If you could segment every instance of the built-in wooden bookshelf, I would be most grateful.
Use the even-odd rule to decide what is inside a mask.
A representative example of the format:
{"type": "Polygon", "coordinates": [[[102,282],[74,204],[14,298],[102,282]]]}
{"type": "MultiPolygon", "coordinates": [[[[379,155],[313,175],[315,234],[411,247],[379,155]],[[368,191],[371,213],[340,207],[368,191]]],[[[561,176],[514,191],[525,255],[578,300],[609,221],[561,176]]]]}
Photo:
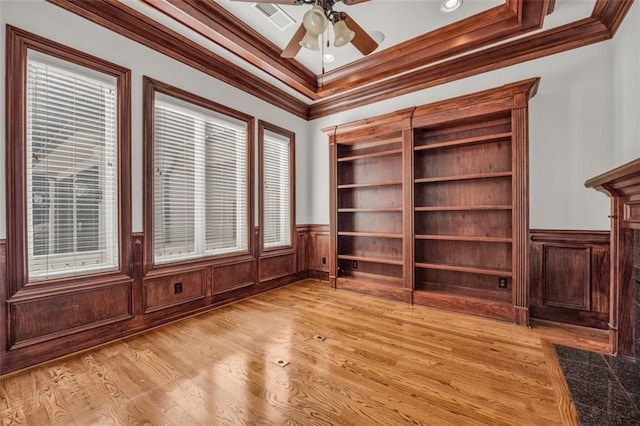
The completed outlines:
{"type": "Polygon", "coordinates": [[[538,79],[531,79],[491,90],[343,125],[324,129],[329,136],[331,157],[331,245],[330,280],[333,286],[371,293],[435,307],[450,309],[526,324],[528,320],[528,290],[527,255],[528,215],[527,106],[537,87],[538,79]]]}
{"type": "Polygon", "coordinates": [[[410,110],[378,118],[375,123],[364,128],[351,129],[347,127],[333,128],[331,133],[332,183],[331,211],[334,218],[331,222],[331,244],[334,251],[330,264],[330,280],[333,286],[376,294],[400,300],[410,301],[411,287],[406,284],[408,272],[405,266],[408,254],[406,250],[407,240],[404,227],[405,179],[405,151],[409,145],[405,139],[410,136],[410,110]]]}
{"type": "Polygon", "coordinates": [[[415,261],[414,300],[419,303],[438,305],[444,302],[460,305],[473,299],[473,311],[512,320],[513,237],[512,156],[511,110],[505,110],[494,114],[465,117],[452,121],[414,129],[414,243],[415,261]]]}

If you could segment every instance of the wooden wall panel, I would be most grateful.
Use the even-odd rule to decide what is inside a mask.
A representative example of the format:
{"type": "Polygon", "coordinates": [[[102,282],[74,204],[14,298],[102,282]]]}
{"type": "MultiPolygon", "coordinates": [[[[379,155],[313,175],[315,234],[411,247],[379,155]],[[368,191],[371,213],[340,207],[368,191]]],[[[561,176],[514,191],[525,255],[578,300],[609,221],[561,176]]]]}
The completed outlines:
{"type": "Polygon", "coordinates": [[[548,244],[543,247],[543,305],[590,311],[591,301],[591,268],[590,264],[591,252],[590,247],[574,246],[557,246],[548,244]]]}
{"type": "Polygon", "coordinates": [[[311,246],[311,237],[308,230],[308,226],[302,227],[298,226],[296,229],[297,241],[297,273],[308,271],[309,267],[309,263],[311,258],[310,254],[311,246]]]}
{"type": "Polygon", "coordinates": [[[605,231],[541,231],[533,230],[530,234],[530,301],[531,317],[603,329],[607,328],[609,309],[609,278],[610,264],[609,233],[605,231]]]}
{"type": "Polygon", "coordinates": [[[295,251],[294,253],[281,254],[260,258],[259,265],[259,272],[260,282],[276,279],[295,274],[297,268],[295,251]]]}
{"type": "Polygon", "coordinates": [[[329,246],[330,240],[328,230],[328,226],[324,233],[312,233],[311,242],[312,246],[311,251],[311,257],[309,265],[310,270],[326,272],[328,273],[329,269],[328,265],[328,261],[330,254],[330,250],[329,246]]]}
{"type": "Polygon", "coordinates": [[[144,280],[144,293],[145,307],[144,312],[146,313],[176,305],[204,298],[206,295],[206,270],[203,269],[195,271],[187,272],[150,279],[144,280]]]}
{"type": "MultiPolygon", "coordinates": [[[[6,250],[7,246],[7,241],[4,239],[0,239],[0,324],[3,324],[0,327],[0,360],[4,358],[3,354],[5,353],[8,348],[7,341],[8,343],[8,337],[7,335],[8,331],[4,321],[7,317],[7,306],[5,302],[6,298],[8,298],[7,273],[7,254],[6,250]]],[[[2,363],[0,363],[0,374],[2,371],[2,363]]]]}
{"type": "Polygon", "coordinates": [[[256,268],[256,262],[252,260],[250,261],[240,263],[213,267],[213,293],[215,294],[237,289],[255,284],[256,268]]]}
{"type": "Polygon", "coordinates": [[[10,335],[11,349],[17,348],[37,343],[124,320],[132,317],[131,290],[131,282],[126,282],[106,285],[96,288],[74,292],[66,292],[44,297],[31,297],[13,301],[8,300],[8,308],[10,321],[10,335]]]}

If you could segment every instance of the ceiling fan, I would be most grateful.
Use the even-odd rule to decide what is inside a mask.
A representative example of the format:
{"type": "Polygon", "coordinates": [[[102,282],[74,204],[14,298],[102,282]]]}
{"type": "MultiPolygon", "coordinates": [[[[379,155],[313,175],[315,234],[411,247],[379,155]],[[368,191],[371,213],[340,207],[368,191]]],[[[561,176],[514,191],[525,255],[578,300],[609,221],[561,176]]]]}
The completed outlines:
{"type": "Polygon", "coordinates": [[[353,5],[365,2],[370,0],[231,0],[236,1],[293,5],[314,5],[304,15],[303,22],[281,54],[282,58],[294,58],[302,47],[312,50],[319,50],[318,36],[326,30],[328,21],[333,25],[334,39],[334,46],[339,47],[343,46],[350,42],[364,55],[368,55],[378,47],[378,43],[345,12],[333,10],[334,5],[341,2],[347,5],[353,5]]]}

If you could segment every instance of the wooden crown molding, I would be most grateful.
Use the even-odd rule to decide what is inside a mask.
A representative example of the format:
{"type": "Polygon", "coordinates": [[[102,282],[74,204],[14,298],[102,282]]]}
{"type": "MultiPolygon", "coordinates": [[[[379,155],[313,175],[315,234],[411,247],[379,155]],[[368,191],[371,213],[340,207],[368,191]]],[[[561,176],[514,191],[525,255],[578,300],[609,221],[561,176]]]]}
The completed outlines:
{"type": "Polygon", "coordinates": [[[151,6],[261,69],[313,100],[339,93],[357,86],[373,82],[455,55],[473,50],[541,27],[545,16],[549,11],[552,0],[512,0],[499,6],[373,54],[317,77],[294,60],[279,57],[282,50],[216,3],[199,0],[140,0],[151,6]]]}
{"type": "Polygon", "coordinates": [[[624,197],[636,195],[640,197],[640,158],[639,158],[590,179],[585,182],[585,187],[589,188],[593,188],[610,196],[620,196],[624,197]]]}
{"type": "Polygon", "coordinates": [[[191,29],[283,82],[289,86],[313,100],[318,99],[315,74],[310,71],[295,60],[280,57],[281,49],[215,2],[198,0],[140,0],[191,29]]]}
{"type": "Polygon", "coordinates": [[[376,53],[369,55],[347,65],[318,76],[318,93],[323,97],[331,96],[362,85],[371,83],[430,64],[434,62],[490,45],[542,27],[544,19],[548,12],[549,0],[517,0],[512,7],[507,4],[496,7],[409,40],[376,53]]]}
{"type": "Polygon", "coordinates": [[[144,45],[257,97],[299,117],[306,118],[307,112],[307,105],[288,93],[262,80],[249,72],[218,55],[208,50],[186,37],[160,24],[141,13],[116,0],[104,0],[100,1],[86,0],[46,0],[49,2],[144,45]]]}
{"type": "MultiPolygon", "coordinates": [[[[116,0],[46,0],[184,63],[302,118],[311,120],[486,72],[595,43],[612,38],[635,0],[597,0],[591,16],[559,27],[554,28],[411,71],[403,67],[404,56],[398,53],[395,58],[398,68],[393,72],[386,60],[378,67],[357,71],[370,58],[385,59],[386,50],[354,62],[351,77],[339,76],[346,68],[334,71],[335,80],[329,73],[324,76],[321,90],[314,95],[308,76],[289,69],[272,48],[251,36],[252,29],[237,23],[233,28],[239,32],[227,45],[234,49],[244,51],[238,55],[258,66],[265,62],[263,69],[297,90],[311,98],[332,96],[309,105],[257,77],[188,39],[116,0]],[[250,44],[267,49],[262,55],[251,58],[250,44]],[[402,70],[408,71],[399,78],[381,78],[402,70]],[[357,74],[361,82],[354,85],[350,78],[357,74]]],[[[495,15],[507,13],[521,24],[510,27],[503,20],[498,34],[485,34],[491,26],[490,20],[473,27],[475,49],[498,41],[490,37],[497,37],[501,40],[539,28],[545,15],[554,9],[556,0],[506,0],[506,10],[500,6],[484,13],[495,15]],[[509,30],[518,32],[508,36],[509,30]]],[[[197,16],[188,15],[198,23],[202,35],[208,24],[197,19],[206,17],[217,24],[206,37],[224,38],[227,33],[222,27],[230,17],[211,15],[218,8],[204,6],[197,0],[185,0],[184,4],[176,0],[141,0],[160,8],[177,11],[198,10],[197,16]]],[[[455,39],[456,24],[452,24],[454,33],[438,30],[440,44],[431,61],[447,57],[444,53],[455,39]]],[[[430,33],[419,37],[423,41],[407,46],[415,52],[432,49],[433,45],[424,46],[425,39],[436,36],[430,33]]],[[[468,51],[462,48],[457,53],[468,51]]]]}
{"type": "Polygon", "coordinates": [[[357,89],[341,96],[315,103],[310,108],[308,119],[311,120],[398,96],[512,65],[605,40],[611,38],[611,33],[605,25],[592,17],[580,21],[522,38],[424,68],[403,75],[402,79],[390,79],[357,89]]]}

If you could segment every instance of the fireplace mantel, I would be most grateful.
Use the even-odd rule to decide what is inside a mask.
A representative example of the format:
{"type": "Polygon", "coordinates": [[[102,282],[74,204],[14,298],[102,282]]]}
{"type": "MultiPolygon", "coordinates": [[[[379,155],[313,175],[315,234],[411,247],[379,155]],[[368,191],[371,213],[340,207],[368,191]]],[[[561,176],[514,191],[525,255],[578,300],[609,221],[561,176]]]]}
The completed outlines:
{"type": "Polygon", "coordinates": [[[603,192],[611,198],[611,270],[610,319],[609,323],[610,333],[610,342],[614,352],[624,356],[633,356],[634,292],[633,237],[633,229],[640,229],[640,158],[585,181],[585,186],[603,192]]]}

